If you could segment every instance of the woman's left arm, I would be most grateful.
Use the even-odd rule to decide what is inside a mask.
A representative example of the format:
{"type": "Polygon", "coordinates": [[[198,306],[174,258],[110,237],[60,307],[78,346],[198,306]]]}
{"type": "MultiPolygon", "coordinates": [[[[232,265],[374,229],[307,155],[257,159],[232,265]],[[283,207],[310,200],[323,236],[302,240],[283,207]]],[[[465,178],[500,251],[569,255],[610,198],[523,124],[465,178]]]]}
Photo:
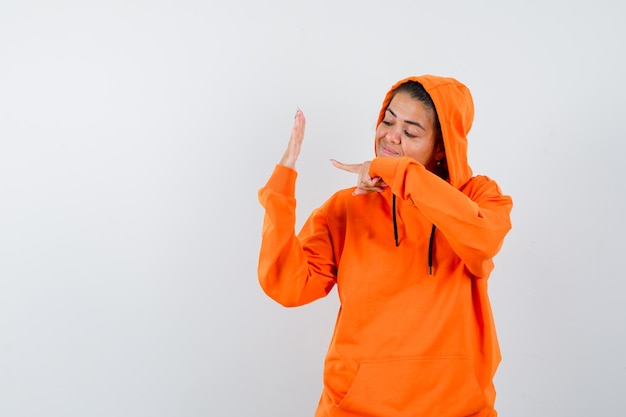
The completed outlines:
{"type": "Polygon", "coordinates": [[[462,259],[471,273],[479,278],[488,276],[492,268],[492,259],[500,250],[505,236],[511,228],[510,214],[512,207],[512,198],[503,194],[496,182],[484,176],[474,177],[459,190],[430,172],[422,165],[410,158],[377,158],[372,161],[369,168],[369,175],[374,178],[379,176],[389,186],[394,194],[402,199],[410,201],[445,235],[456,254],[462,259]]]}

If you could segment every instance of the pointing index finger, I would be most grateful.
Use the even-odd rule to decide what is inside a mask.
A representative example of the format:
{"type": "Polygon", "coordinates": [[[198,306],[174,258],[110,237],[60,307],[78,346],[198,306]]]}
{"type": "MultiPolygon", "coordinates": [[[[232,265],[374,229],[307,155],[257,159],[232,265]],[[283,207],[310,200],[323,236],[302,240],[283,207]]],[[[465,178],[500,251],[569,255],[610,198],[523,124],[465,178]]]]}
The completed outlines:
{"type": "Polygon", "coordinates": [[[331,158],[331,163],[337,168],[348,172],[355,173],[359,173],[359,170],[362,164],[345,164],[336,160],[332,159],[331,158]]]}

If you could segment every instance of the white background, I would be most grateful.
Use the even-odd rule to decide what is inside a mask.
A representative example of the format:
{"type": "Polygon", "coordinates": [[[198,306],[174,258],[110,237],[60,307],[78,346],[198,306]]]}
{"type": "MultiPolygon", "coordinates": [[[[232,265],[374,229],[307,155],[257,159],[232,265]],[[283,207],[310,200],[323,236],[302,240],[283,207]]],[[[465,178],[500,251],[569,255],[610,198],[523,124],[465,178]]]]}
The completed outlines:
{"type": "Polygon", "coordinates": [[[375,119],[386,90],[398,79],[424,73],[452,76],[467,84],[475,97],[476,117],[470,137],[470,162],[475,172],[492,176],[514,200],[513,228],[496,260],[490,291],[504,358],[496,378],[499,396],[496,405],[502,416],[626,416],[626,331],[624,255],[624,122],[626,87],[624,8],[618,0],[574,1],[330,1],[24,1],[1,0],[0,7],[0,417],[51,416],[312,416],[321,391],[322,365],[338,306],[336,291],[324,300],[296,309],[284,309],[265,296],[257,283],[256,268],[263,212],[255,197],[283,153],[297,106],[307,115],[307,137],[298,168],[298,224],[337,189],[353,185],[352,175],[332,169],[328,158],[357,163],[372,157],[375,119]]]}

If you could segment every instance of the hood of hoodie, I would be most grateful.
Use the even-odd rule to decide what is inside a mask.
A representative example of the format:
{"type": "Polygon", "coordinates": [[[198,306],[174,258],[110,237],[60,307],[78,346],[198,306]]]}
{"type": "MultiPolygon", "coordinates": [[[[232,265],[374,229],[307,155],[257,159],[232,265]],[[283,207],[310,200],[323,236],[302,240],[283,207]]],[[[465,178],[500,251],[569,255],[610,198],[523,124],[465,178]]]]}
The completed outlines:
{"type": "Polygon", "coordinates": [[[385,96],[376,125],[377,129],[384,118],[386,110],[397,88],[402,84],[409,81],[417,81],[422,85],[432,98],[440,122],[449,175],[449,183],[458,189],[472,177],[472,171],[467,160],[467,136],[473,123],[474,109],[472,97],[468,88],[463,84],[452,78],[429,75],[407,77],[394,84],[385,96]]]}

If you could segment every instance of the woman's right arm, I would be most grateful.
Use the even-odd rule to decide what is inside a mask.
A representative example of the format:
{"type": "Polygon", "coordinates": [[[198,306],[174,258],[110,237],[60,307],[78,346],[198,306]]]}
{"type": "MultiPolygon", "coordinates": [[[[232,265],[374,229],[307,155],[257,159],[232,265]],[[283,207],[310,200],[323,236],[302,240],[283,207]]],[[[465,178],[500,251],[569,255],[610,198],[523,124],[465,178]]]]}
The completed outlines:
{"type": "Polygon", "coordinates": [[[334,285],[336,270],[326,217],[322,210],[316,210],[306,222],[299,236],[295,235],[296,204],[295,195],[295,185],[297,174],[294,169],[304,136],[304,115],[298,110],[287,149],[280,164],[276,166],[272,175],[265,186],[259,190],[259,200],[265,211],[258,268],[258,274],[260,285],[269,296],[284,306],[297,306],[305,304],[328,294],[334,285]]]}

